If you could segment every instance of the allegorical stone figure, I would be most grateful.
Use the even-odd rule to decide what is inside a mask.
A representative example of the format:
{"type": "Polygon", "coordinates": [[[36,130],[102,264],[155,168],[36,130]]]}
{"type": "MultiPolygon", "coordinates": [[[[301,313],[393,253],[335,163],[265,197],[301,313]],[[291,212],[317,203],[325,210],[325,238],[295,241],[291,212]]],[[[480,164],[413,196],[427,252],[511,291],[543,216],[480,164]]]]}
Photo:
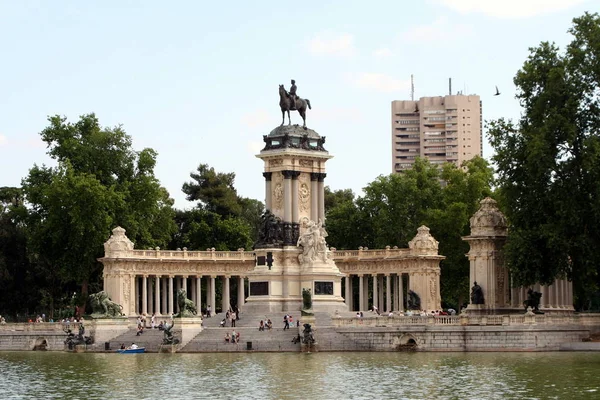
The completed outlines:
{"type": "Polygon", "coordinates": [[[471,303],[474,304],[484,304],[484,297],[482,289],[480,285],[478,285],[476,281],[475,281],[473,286],[471,290],[471,303]]]}

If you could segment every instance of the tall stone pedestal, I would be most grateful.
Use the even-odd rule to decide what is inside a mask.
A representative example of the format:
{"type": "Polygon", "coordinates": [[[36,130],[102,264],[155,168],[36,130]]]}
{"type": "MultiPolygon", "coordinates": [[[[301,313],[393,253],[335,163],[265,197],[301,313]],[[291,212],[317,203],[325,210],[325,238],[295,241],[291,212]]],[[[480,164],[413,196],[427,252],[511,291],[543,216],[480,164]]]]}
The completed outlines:
{"type": "Polygon", "coordinates": [[[266,312],[299,311],[302,305],[302,289],[310,289],[313,296],[313,308],[317,311],[346,311],[347,307],[341,294],[341,273],[329,256],[326,242],[324,196],[325,162],[333,157],[323,148],[326,139],[313,130],[295,126],[279,126],[263,137],[266,145],[257,157],[264,161],[265,193],[266,211],[264,215],[259,239],[255,246],[257,264],[253,272],[249,273],[249,296],[244,307],[246,311],[266,312]]]}

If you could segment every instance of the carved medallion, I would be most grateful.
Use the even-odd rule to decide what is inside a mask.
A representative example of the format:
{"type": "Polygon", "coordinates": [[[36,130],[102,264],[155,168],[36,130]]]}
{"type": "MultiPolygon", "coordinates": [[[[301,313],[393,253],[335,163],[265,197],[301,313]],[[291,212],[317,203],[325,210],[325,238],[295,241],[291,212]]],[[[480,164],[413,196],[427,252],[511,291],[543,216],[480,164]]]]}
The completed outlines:
{"type": "Polygon", "coordinates": [[[269,161],[269,166],[274,167],[279,166],[283,164],[283,160],[281,159],[274,159],[269,161]]]}
{"type": "Polygon", "coordinates": [[[313,166],[313,162],[312,160],[300,159],[299,162],[299,166],[302,167],[309,167],[309,168],[313,166]]]}

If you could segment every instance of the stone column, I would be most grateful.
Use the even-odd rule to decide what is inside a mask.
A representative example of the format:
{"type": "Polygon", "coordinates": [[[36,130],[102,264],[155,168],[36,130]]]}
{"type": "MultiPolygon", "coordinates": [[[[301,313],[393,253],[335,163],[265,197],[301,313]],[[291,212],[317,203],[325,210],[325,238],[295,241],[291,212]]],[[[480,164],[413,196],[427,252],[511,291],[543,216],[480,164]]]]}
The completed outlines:
{"type": "Polygon", "coordinates": [[[170,274],[168,284],[169,282],[168,297],[168,314],[170,315],[174,313],[174,277],[170,274]]]}
{"type": "Polygon", "coordinates": [[[345,302],[348,307],[348,311],[352,311],[352,293],[351,295],[352,289],[352,281],[351,276],[350,274],[345,277],[345,302]]]}
{"type": "Polygon", "coordinates": [[[319,195],[319,190],[318,192],[319,185],[318,181],[319,177],[319,173],[311,173],[311,191],[310,195],[311,201],[311,220],[318,222],[319,212],[318,214],[319,201],[318,203],[319,195]]]}
{"type": "Polygon", "coordinates": [[[271,210],[271,202],[272,198],[271,189],[271,184],[272,172],[264,172],[263,175],[265,179],[265,206],[266,210],[271,210]]]}
{"type": "Polygon", "coordinates": [[[138,276],[134,276],[133,278],[134,282],[134,288],[135,314],[137,315],[141,314],[141,308],[139,296],[139,286],[140,280],[138,276]]]}
{"type": "Polygon", "coordinates": [[[390,273],[385,275],[386,279],[386,308],[388,311],[391,310],[391,295],[390,297],[391,291],[391,277],[390,273]]]}
{"type": "Polygon", "coordinates": [[[291,179],[294,171],[284,170],[282,173],[284,177],[283,190],[284,188],[284,219],[283,217],[284,222],[292,222],[292,184],[291,179]]]}
{"type": "Polygon", "coordinates": [[[358,275],[359,279],[359,310],[357,311],[362,311],[364,306],[364,276],[361,274],[358,275]]]}
{"type": "Polygon", "coordinates": [[[223,312],[225,312],[229,309],[231,304],[230,293],[230,276],[224,276],[224,282],[223,293],[222,306],[223,312]]]}
{"type": "Polygon", "coordinates": [[[215,283],[216,276],[211,276],[210,279],[210,287],[211,299],[210,303],[211,307],[211,314],[214,315],[216,314],[216,287],[215,283]]]}
{"type": "Polygon", "coordinates": [[[198,313],[198,315],[202,315],[202,310],[201,281],[202,277],[201,275],[196,277],[196,305],[198,313]]]}
{"type": "Polygon", "coordinates": [[[182,276],[181,281],[181,288],[186,292],[186,296],[188,295],[187,278],[187,276],[182,276]]]}
{"type": "Polygon", "coordinates": [[[403,278],[402,274],[399,274],[398,278],[399,288],[398,294],[399,298],[398,311],[404,311],[405,307],[404,293],[403,291],[404,287],[403,278]]]}
{"type": "Polygon", "coordinates": [[[381,310],[384,306],[384,279],[383,275],[379,275],[377,276],[378,294],[378,306],[381,312],[381,310]]]}
{"type": "Polygon", "coordinates": [[[160,303],[160,276],[157,275],[155,278],[155,307],[154,312],[157,316],[161,314],[160,303]]]}
{"type": "Polygon", "coordinates": [[[190,283],[189,290],[190,288],[190,294],[191,299],[195,306],[197,304],[196,295],[196,280],[192,278],[189,283],[190,283]]]}
{"type": "Polygon", "coordinates": [[[237,306],[239,310],[240,312],[245,302],[245,292],[244,287],[245,279],[243,276],[239,276],[238,281],[238,301],[237,306]]]}
{"type": "Polygon", "coordinates": [[[152,280],[151,278],[147,280],[148,286],[148,315],[150,315],[154,312],[153,301],[152,284],[152,280]]]}
{"type": "Polygon", "coordinates": [[[147,284],[147,275],[143,275],[142,282],[142,312],[143,314],[147,314],[148,309],[148,305],[147,284]]]}
{"type": "Polygon", "coordinates": [[[299,197],[299,185],[298,178],[300,174],[300,171],[290,171],[292,178],[292,192],[291,190],[292,198],[291,206],[292,208],[292,220],[291,222],[295,223],[299,223],[299,203],[298,205],[299,197]]]}
{"type": "Polygon", "coordinates": [[[162,306],[161,313],[164,315],[168,314],[168,304],[167,300],[168,288],[167,279],[164,279],[164,277],[160,279],[162,286],[161,290],[162,292],[162,306]]]}
{"type": "Polygon", "coordinates": [[[378,278],[377,274],[372,274],[372,278],[373,282],[372,284],[373,288],[373,306],[375,306],[379,309],[380,308],[378,302],[379,297],[378,294],[378,278]]]}
{"type": "Polygon", "coordinates": [[[318,218],[323,221],[324,224],[325,220],[324,199],[324,180],[326,176],[326,173],[320,173],[318,179],[318,192],[319,196],[318,201],[318,218]]]}

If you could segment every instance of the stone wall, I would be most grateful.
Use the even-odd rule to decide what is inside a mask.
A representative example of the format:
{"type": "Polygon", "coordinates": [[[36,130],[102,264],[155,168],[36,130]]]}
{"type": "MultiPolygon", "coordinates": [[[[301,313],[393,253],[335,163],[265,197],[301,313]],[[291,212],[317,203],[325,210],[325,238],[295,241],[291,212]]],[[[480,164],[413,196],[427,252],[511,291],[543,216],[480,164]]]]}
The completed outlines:
{"type": "Polygon", "coordinates": [[[589,336],[589,330],[577,326],[551,327],[524,326],[518,327],[490,326],[465,326],[461,327],[445,326],[407,326],[401,329],[379,327],[356,328],[352,329],[344,328],[337,331],[355,343],[357,349],[373,351],[396,351],[413,341],[416,345],[415,350],[424,351],[558,351],[562,343],[579,342],[589,336]]]}

